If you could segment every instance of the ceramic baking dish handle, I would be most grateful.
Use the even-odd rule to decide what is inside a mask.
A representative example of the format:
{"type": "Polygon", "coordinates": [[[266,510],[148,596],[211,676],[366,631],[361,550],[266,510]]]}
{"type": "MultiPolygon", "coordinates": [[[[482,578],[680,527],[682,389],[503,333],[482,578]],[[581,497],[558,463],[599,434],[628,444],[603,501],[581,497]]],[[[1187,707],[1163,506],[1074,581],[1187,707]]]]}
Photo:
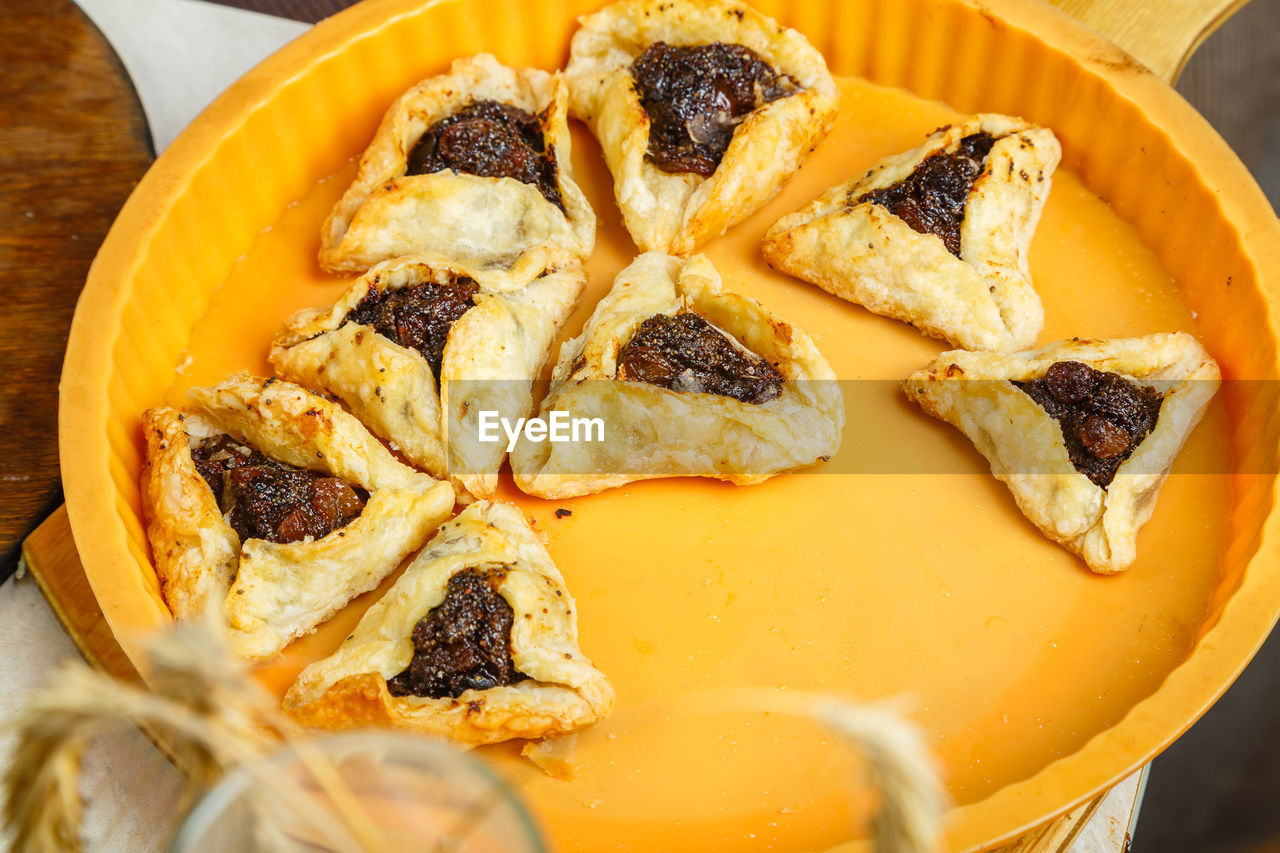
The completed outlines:
{"type": "Polygon", "coordinates": [[[1054,5],[1117,44],[1167,82],[1175,82],[1190,56],[1209,35],[1249,0],[1174,0],[1170,2],[1152,2],[1148,0],[1049,0],[1054,5]]]}

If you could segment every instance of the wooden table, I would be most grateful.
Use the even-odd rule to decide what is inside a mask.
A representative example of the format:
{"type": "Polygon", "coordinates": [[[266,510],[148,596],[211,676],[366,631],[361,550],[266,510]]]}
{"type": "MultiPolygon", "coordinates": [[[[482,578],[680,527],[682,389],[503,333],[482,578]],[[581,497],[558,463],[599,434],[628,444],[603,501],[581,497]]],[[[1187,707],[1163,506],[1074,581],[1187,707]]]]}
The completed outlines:
{"type": "Polygon", "coordinates": [[[0,580],[11,573],[22,536],[61,503],[56,430],[57,387],[72,311],[93,257],[121,205],[153,159],[147,125],[128,78],[108,43],[70,0],[5,0],[0,15],[0,56],[5,57],[5,71],[0,77],[0,267],[5,281],[6,307],[0,314],[0,360],[6,376],[0,396],[0,580]]]}

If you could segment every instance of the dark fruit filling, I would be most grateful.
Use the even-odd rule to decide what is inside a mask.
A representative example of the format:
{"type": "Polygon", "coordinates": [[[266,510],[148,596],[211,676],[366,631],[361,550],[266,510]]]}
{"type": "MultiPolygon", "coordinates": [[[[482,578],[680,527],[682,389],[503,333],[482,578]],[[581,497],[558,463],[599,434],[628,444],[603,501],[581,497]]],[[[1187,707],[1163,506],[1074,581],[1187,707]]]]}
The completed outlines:
{"type": "Polygon", "coordinates": [[[1164,397],[1153,388],[1140,386],[1116,374],[1096,370],[1080,362],[1066,361],[1053,364],[1041,379],[1013,383],[1030,396],[1059,423],[1071,461],[1075,468],[1103,489],[1111,483],[1118,468],[1154,428],[1164,397]]]}
{"type": "Polygon", "coordinates": [[[490,100],[483,100],[471,104],[437,122],[427,129],[409,153],[406,175],[429,174],[447,169],[483,177],[508,177],[536,187],[548,201],[565,211],[557,180],[557,166],[553,150],[547,150],[543,132],[543,118],[516,107],[490,100]]]}
{"type": "Polygon", "coordinates": [[[424,283],[398,289],[372,290],[346,317],[344,321],[370,326],[383,336],[402,346],[418,351],[429,363],[438,382],[447,337],[452,324],[475,305],[474,297],[478,290],[478,283],[468,278],[460,278],[447,284],[424,283]]]}
{"type": "Polygon", "coordinates": [[[348,524],[361,514],[369,494],[331,475],[293,467],[269,458],[253,448],[240,443],[225,434],[203,439],[191,452],[197,470],[209,485],[224,515],[241,540],[260,539],[276,543],[298,542],[308,538],[319,539],[348,524]]]}
{"type": "Polygon", "coordinates": [[[779,396],[785,378],[767,361],[754,353],[743,351],[701,316],[691,312],[682,312],[673,316],[661,314],[646,319],[618,355],[618,376],[628,380],[645,382],[681,392],[720,394],[751,404],[762,404],[779,396]]]}
{"type": "Polygon", "coordinates": [[[955,152],[940,151],[925,158],[907,178],[887,188],[871,191],[851,200],[850,204],[868,202],[882,205],[919,233],[933,234],[941,238],[949,251],[958,258],[961,250],[960,233],[967,201],[973,186],[996,139],[984,132],[964,137],[955,152]]]}
{"type": "Polygon", "coordinates": [[[409,667],[388,681],[389,692],[395,696],[411,695],[434,698],[457,697],[469,689],[482,690],[523,680],[527,677],[515,669],[511,656],[512,609],[496,589],[506,575],[502,570],[483,571],[471,568],[456,573],[449,579],[445,599],[417,623],[412,634],[414,652],[409,667]]]}
{"type": "Polygon", "coordinates": [[[652,44],[635,60],[631,70],[639,96],[650,121],[648,157],[659,169],[669,173],[693,173],[706,177],[714,173],[731,141],[736,127],[752,112],[766,103],[800,92],[799,84],[788,75],[780,75],[754,51],[740,45],[717,42],[700,46],[674,47],[662,42],[652,44]]]}

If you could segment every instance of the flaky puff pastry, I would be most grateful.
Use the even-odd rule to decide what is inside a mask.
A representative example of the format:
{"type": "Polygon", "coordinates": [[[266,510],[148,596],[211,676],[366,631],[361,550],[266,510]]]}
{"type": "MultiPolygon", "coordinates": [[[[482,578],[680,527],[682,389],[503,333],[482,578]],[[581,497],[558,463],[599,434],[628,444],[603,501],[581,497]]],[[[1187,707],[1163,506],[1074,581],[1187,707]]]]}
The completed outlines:
{"type": "Polygon", "coordinates": [[[862,177],[832,188],[801,211],[782,217],[767,231],[761,248],[770,265],[877,313],[908,322],[925,333],[964,348],[1006,351],[1032,346],[1043,325],[1043,309],[1030,277],[1027,256],[1060,156],[1060,146],[1052,131],[1006,116],[987,114],[935,131],[920,148],[883,160],[862,177]],[[964,137],[983,131],[997,138],[970,192],[960,230],[960,257],[953,256],[939,236],[919,233],[879,203],[856,201],[866,193],[890,187],[909,177],[924,158],[941,151],[954,151],[964,137]]]}
{"type": "Polygon", "coordinates": [[[491,270],[426,255],[385,262],[354,281],[341,298],[329,308],[305,310],[291,317],[272,343],[270,361],[284,377],[337,394],[371,430],[385,439],[408,460],[437,477],[450,479],[463,501],[493,496],[508,442],[479,442],[481,412],[495,412],[513,422],[529,415],[534,408],[533,383],[545,363],[558,332],[575,307],[585,285],[585,275],[577,261],[570,261],[562,268],[526,267],[522,272],[491,270]],[[472,307],[451,325],[443,353],[439,386],[426,358],[363,325],[343,320],[371,291],[397,289],[428,282],[442,284],[468,277],[480,285],[472,307]]]}
{"type": "Polygon", "coordinates": [[[653,252],[644,254],[619,273],[609,294],[599,303],[580,337],[564,343],[539,417],[559,410],[571,418],[600,419],[604,424],[602,441],[534,442],[523,434],[510,457],[516,482],[524,492],[548,499],[589,494],[637,480],[674,476],[707,476],[739,484],[755,484],[783,472],[806,467],[838,451],[844,422],[843,398],[832,370],[806,333],[774,316],[756,301],[724,290],[719,273],[704,255],[684,259],[653,252]],[[648,383],[617,378],[619,353],[643,321],[657,314],[674,315],[682,311],[694,311],[745,348],[769,361],[786,380],[778,397],[759,405],[716,394],[679,392],[648,383]]]}
{"type": "Polygon", "coordinates": [[[607,678],[580,652],[574,602],[558,569],[520,511],[509,504],[479,500],[442,528],[386,595],[366,613],[349,637],[332,656],[306,667],[284,698],[283,711],[306,726],[328,729],[368,726],[395,726],[446,737],[461,744],[478,745],[516,738],[534,738],[571,732],[600,720],[613,708],[614,691],[607,678]],[[496,590],[514,611],[510,643],[514,668],[528,678],[508,685],[463,691],[456,699],[390,695],[386,682],[406,669],[413,658],[412,634],[417,623],[445,599],[449,578],[462,570],[493,568],[507,572],[496,590]]]}
{"type": "Polygon", "coordinates": [[[595,216],[573,175],[570,135],[567,124],[567,91],[561,76],[534,69],[512,70],[486,53],[454,61],[448,74],[426,79],[403,94],[389,109],[359,164],[357,176],[322,226],[319,262],[328,271],[363,271],[384,260],[422,252],[438,252],[453,259],[506,267],[518,264],[522,253],[586,258],[594,246],[595,216]],[[422,175],[405,175],[409,155],[425,131],[435,123],[480,100],[491,100],[517,107],[542,118],[546,149],[554,152],[557,180],[564,212],[543,196],[537,187],[512,178],[483,177],[446,170],[422,175]]]}
{"type": "Polygon", "coordinates": [[[220,602],[227,619],[234,652],[253,660],[267,659],[281,651],[290,640],[309,632],[359,594],[372,588],[429,538],[454,507],[453,488],[398,462],[356,419],[335,404],[290,383],[238,374],[214,387],[189,392],[194,412],[182,413],[165,407],[148,410],[143,419],[148,452],[141,483],[147,527],[164,596],[177,619],[195,617],[220,602]],[[369,492],[369,499],[357,519],[319,539],[282,544],[253,538],[243,542],[223,517],[214,494],[195,467],[190,450],[200,439],[224,432],[287,465],[328,473],[369,492]]]}
{"type": "Polygon", "coordinates": [[[1084,559],[1093,571],[1109,575],[1127,568],[1135,560],[1137,531],[1151,516],[1161,487],[1181,447],[1201,417],[1218,386],[1220,372],[1215,362],[1190,334],[1176,333],[1117,340],[1066,340],[1038,350],[1009,354],[956,351],[944,353],[905,381],[902,389],[928,413],[959,428],[989,461],[993,474],[1007,485],[1024,515],[1050,538],[1084,559]],[[1099,487],[1072,465],[1059,424],[1032,397],[1011,383],[1041,378],[1054,363],[1074,360],[1164,393],[1155,427],[1117,470],[1108,488],[1099,487]]]}
{"type": "Polygon", "coordinates": [[[831,130],[838,102],[837,89],[821,54],[797,31],[785,28],[746,5],[730,0],[623,0],[581,19],[581,28],[572,39],[570,60],[565,72],[570,88],[573,115],[588,123],[599,142],[614,180],[615,197],[632,238],[640,249],[686,254],[756,211],[794,174],[809,151],[831,130]],[[738,126],[720,164],[708,179],[693,173],[665,173],[647,160],[650,122],[629,71],[634,60],[657,41],[680,47],[725,42],[749,47],[780,74],[790,75],[803,90],[760,106],[738,126]]]}

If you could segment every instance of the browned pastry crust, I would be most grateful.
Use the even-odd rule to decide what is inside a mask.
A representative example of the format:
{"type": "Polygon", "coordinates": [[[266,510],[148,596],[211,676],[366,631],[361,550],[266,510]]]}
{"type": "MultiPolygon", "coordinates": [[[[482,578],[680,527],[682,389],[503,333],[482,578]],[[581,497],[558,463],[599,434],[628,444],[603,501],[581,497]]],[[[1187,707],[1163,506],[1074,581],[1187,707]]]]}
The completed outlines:
{"type": "Polygon", "coordinates": [[[516,484],[525,492],[548,499],[588,494],[638,480],[671,476],[707,476],[743,485],[761,482],[780,473],[808,466],[837,453],[844,423],[843,397],[830,367],[806,332],[776,317],[756,301],[723,289],[719,273],[704,255],[684,259],[653,252],[641,255],[618,275],[611,291],[597,306],[583,333],[563,346],[540,415],[560,410],[572,418],[599,419],[604,423],[604,440],[536,443],[522,436],[510,457],[516,484]],[[619,354],[645,320],[656,315],[675,315],[683,311],[697,313],[748,350],[772,364],[784,381],[779,395],[759,405],[714,393],[692,393],[619,377],[619,354]]]}
{"type": "Polygon", "coordinates": [[[864,175],[832,188],[802,210],[777,220],[766,233],[761,249],[770,265],[880,314],[908,322],[927,334],[965,348],[1007,351],[1033,345],[1043,325],[1043,310],[1028,270],[1027,255],[1061,152],[1053,132],[1011,117],[987,114],[936,131],[918,148],[882,161],[864,175]],[[906,180],[927,157],[956,150],[964,138],[981,132],[996,138],[965,202],[958,254],[953,254],[936,234],[918,232],[883,205],[862,198],[906,180]]]}
{"type": "Polygon", "coordinates": [[[149,536],[163,593],[176,618],[200,617],[210,607],[221,607],[228,622],[233,650],[247,658],[264,659],[279,653],[289,641],[311,631],[357,595],[375,586],[431,535],[455,505],[452,487],[397,461],[355,418],[333,403],[292,384],[239,374],[212,388],[191,391],[192,411],[184,414],[166,407],[149,410],[143,417],[148,456],[142,475],[142,494],[149,536]],[[253,538],[243,542],[223,517],[213,493],[196,468],[190,450],[200,439],[223,432],[290,466],[328,473],[369,492],[369,498],[358,518],[320,538],[282,544],[253,538]]]}
{"type": "Polygon", "coordinates": [[[567,91],[560,75],[531,69],[517,71],[503,66],[487,53],[454,61],[449,73],[424,80],[406,92],[391,106],[360,162],[356,179],[325,221],[321,233],[320,264],[329,271],[365,271],[379,262],[406,255],[434,251],[454,260],[505,268],[520,264],[523,254],[531,253],[545,263],[548,258],[585,258],[594,246],[595,216],[574,177],[570,156],[571,144],[567,121],[567,91]],[[564,211],[547,199],[535,186],[507,177],[485,177],[446,170],[426,174],[405,175],[413,146],[434,123],[479,100],[491,100],[543,116],[544,145],[554,156],[558,189],[564,211]]]}
{"type": "Polygon", "coordinates": [[[523,270],[499,271],[425,255],[385,262],[357,279],[331,307],[305,310],[291,317],[272,343],[270,359],[282,375],[309,386],[321,388],[342,398],[370,429],[385,439],[410,462],[437,477],[451,480],[463,501],[493,496],[499,469],[506,455],[506,442],[479,443],[478,416],[487,410],[513,420],[528,416],[534,407],[533,382],[549,355],[556,335],[574,308],[585,284],[585,274],[575,260],[555,269],[528,263],[523,270]],[[465,278],[476,282],[475,305],[452,323],[444,349],[438,383],[425,356],[345,318],[372,291],[395,290],[424,283],[446,283],[465,278]]]}
{"type": "Polygon", "coordinates": [[[284,712],[305,725],[329,730],[365,726],[393,726],[443,736],[464,745],[477,745],[515,738],[535,738],[574,731],[602,719],[613,707],[614,691],[606,678],[579,650],[575,605],[560,574],[523,514],[511,504],[477,501],[442,528],[391,589],[361,620],[351,635],[333,655],[306,668],[284,698],[284,712]],[[496,590],[510,605],[514,615],[510,644],[513,667],[528,678],[483,690],[467,689],[454,699],[391,695],[387,682],[408,667],[414,653],[411,637],[415,625],[443,601],[450,578],[461,570],[499,568],[506,573],[496,590]]]}
{"type": "Polygon", "coordinates": [[[1082,557],[1093,571],[1109,574],[1126,569],[1136,557],[1136,533],[1152,514],[1161,487],[1175,457],[1216,391],[1220,374],[1216,363],[1191,335],[1180,333],[1111,340],[1066,340],[1041,349],[1009,354],[957,351],[944,353],[903,382],[904,392],[930,414],[959,428],[991,464],[992,473],[1007,485],[1021,510],[1045,535],[1082,557]],[[1059,423],[1029,395],[1013,384],[1043,377],[1052,364],[1071,360],[1164,391],[1156,425],[1119,467],[1108,487],[1100,487],[1072,464],[1059,423]]]}
{"type": "Polygon", "coordinates": [[[582,18],[582,26],[572,39],[570,61],[566,71],[574,116],[588,123],[600,143],[614,180],[614,192],[627,229],[641,251],[655,250],[684,255],[749,216],[773,196],[798,168],[809,151],[831,130],[839,95],[821,54],[797,31],[783,28],[745,4],[727,0],[624,0],[582,18]],[[799,83],[801,92],[761,105],[737,127],[727,151],[709,179],[693,173],[667,173],[646,159],[651,125],[632,78],[631,63],[657,41],[677,46],[723,42],[748,47],[778,71],[799,83]]]}

